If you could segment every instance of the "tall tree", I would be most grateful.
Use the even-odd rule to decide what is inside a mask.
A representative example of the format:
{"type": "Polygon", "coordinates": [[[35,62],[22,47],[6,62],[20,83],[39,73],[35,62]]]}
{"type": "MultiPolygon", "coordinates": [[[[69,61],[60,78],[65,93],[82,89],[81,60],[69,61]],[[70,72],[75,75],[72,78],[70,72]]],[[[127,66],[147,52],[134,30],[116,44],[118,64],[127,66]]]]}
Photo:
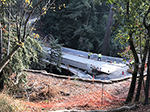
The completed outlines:
{"type": "Polygon", "coordinates": [[[113,13],[112,9],[113,7],[113,3],[112,5],[111,3],[110,8],[109,14],[108,21],[106,29],[103,43],[102,50],[102,54],[107,55],[108,55],[109,46],[109,42],[111,34],[111,28],[113,24],[113,13]]]}
{"type": "MultiPolygon", "coordinates": [[[[1,8],[0,11],[0,18],[1,16],[0,25],[0,64],[2,62],[3,56],[3,40],[1,39],[3,39],[2,35],[3,37],[2,32],[2,24],[1,23],[5,24],[4,23],[4,2],[1,2],[0,7],[1,8]]],[[[4,80],[1,79],[3,79],[3,75],[1,71],[0,73],[0,88],[2,88],[3,90],[4,84],[4,80]]]]}
{"type": "MultiPolygon", "coordinates": [[[[31,1],[27,0],[21,2],[22,4],[23,10],[17,10],[15,9],[10,11],[14,11],[15,12],[11,12],[15,19],[16,20],[11,20],[16,23],[15,24],[14,26],[16,30],[17,37],[16,44],[13,45],[9,54],[10,55],[5,56],[5,58],[3,58],[0,64],[0,72],[4,69],[9,62],[10,60],[13,56],[18,50],[19,49],[24,45],[24,43],[29,35],[31,35],[31,30],[32,32],[33,27],[36,22],[32,25],[27,25],[31,22],[29,22],[30,18],[36,9],[40,4],[44,2],[45,3],[41,5],[44,7],[40,10],[43,10],[42,15],[45,14],[49,7],[49,6],[53,4],[55,0],[51,1],[52,0],[43,1],[45,0],[39,0],[38,3],[36,3],[33,7],[32,4],[32,0],[31,1]],[[29,13],[28,14],[28,15],[25,14],[29,13]]],[[[7,3],[7,1],[0,1],[0,4],[4,4],[6,8],[8,6],[7,3]]],[[[1,78],[0,83],[1,84],[4,80],[5,79],[1,78]]],[[[3,74],[1,74],[0,77],[3,77],[3,74]]],[[[41,15],[40,13],[38,17],[42,16],[41,15]]],[[[2,87],[1,87],[0,90],[4,88],[2,87]]]]}
{"type": "MultiPolygon", "coordinates": [[[[2,60],[2,30],[1,21],[0,24],[0,63],[2,60]]],[[[3,76],[2,77],[2,72],[0,72],[0,88],[3,89],[4,85],[4,80],[2,80],[3,76]]],[[[1,90],[0,89],[0,91],[1,91],[1,90]]]]}
{"type": "MultiPolygon", "coordinates": [[[[137,93],[136,94],[135,101],[139,101],[140,94],[142,83],[143,81],[143,85],[144,87],[143,76],[143,75],[145,67],[146,60],[149,47],[150,32],[150,29],[149,24],[148,26],[146,20],[148,19],[146,19],[149,13],[150,13],[149,10],[148,8],[148,10],[144,16],[143,19],[143,24],[146,29],[148,33],[147,33],[145,45],[143,55],[143,57],[141,61],[142,67],[141,65],[140,73],[140,77],[138,83],[137,93]]],[[[146,4],[142,4],[142,7],[146,7],[144,5],[146,4]]],[[[147,11],[148,6],[146,9],[147,11]]],[[[145,91],[147,89],[146,87],[145,91]]]]}
{"type": "MultiPolygon", "coordinates": [[[[115,10],[119,15],[116,16],[116,20],[117,20],[120,26],[122,26],[122,29],[120,29],[118,35],[117,33],[117,38],[120,38],[122,43],[129,42],[130,48],[131,49],[128,49],[129,52],[132,51],[132,55],[128,55],[129,58],[135,60],[134,69],[133,73],[132,74],[132,80],[130,86],[130,87],[126,101],[127,103],[132,101],[135,89],[137,75],[138,71],[140,71],[140,79],[138,82],[138,88],[136,98],[135,100],[138,101],[140,93],[142,81],[143,81],[143,77],[145,62],[147,55],[149,44],[149,37],[147,33],[145,32],[149,32],[149,29],[144,25],[145,19],[147,13],[146,13],[149,7],[149,1],[147,0],[145,2],[141,1],[130,0],[122,1],[118,0],[114,1],[115,0],[108,0],[115,3],[117,7],[115,9],[117,10],[115,10]],[[142,68],[139,70],[139,67],[142,68]],[[143,21],[143,22],[141,21],[142,19],[143,21]],[[138,54],[140,54],[140,58],[139,55],[138,54]],[[140,62],[139,60],[140,59],[140,62]]],[[[145,89],[145,90],[148,89],[148,85],[145,89]]],[[[147,24],[149,20],[147,17],[147,24]]],[[[125,53],[122,55],[125,56],[126,50],[125,53]]]]}
{"type": "MultiPolygon", "coordinates": [[[[53,8],[50,9],[48,14],[42,17],[40,23],[39,21],[40,24],[42,20],[42,29],[40,29],[44,35],[51,34],[56,38],[58,39],[59,43],[63,43],[65,47],[68,47],[81,50],[88,51],[97,52],[102,52],[102,45],[106,27],[108,16],[109,11],[110,7],[105,2],[101,2],[101,4],[95,4],[97,3],[90,0],[72,0],[70,1],[64,1],[65,5],[65,9],[63,6],[63,3],[59,2],[58,1],[56,5],[55,3],[55,11],[53,11],[53,8]],[[61,9],[59,9],[59,6],[61,6],[61,9]]],[[[118,46],[119,41],[113,42],[113,39],[111,39],[112,45],[114,45],[114,47],[118,46]]],[[[111,54],[109,55],[113,54],[116,56],[117,52],[115,55],[114,53],[112,49],[111,48],[112,51],[108,53],[111,54]]],[[[118,50],[120,49],[115,48],[118,50]]],[[[113,35],[115,35],[114,32],[113,35]]]]}
{"type": "MultiPolygon", "coordinates": [[[[148,104],[149,91],[149,87],[150,75],[150,46],[148,43],[148,48],[149,54],[148,55],[148,59],[147,66],[148,64],[147,71],[147,77],[146,81],[145,94],[145,98],[144,103],[147,104],[148,104]]],[[[148,9],[148,10],[144,17],[143,22],[144,25],[147,30],[148,40],[149,42],[150,36],[150,25],[148,21],[150,20],[146,18],[148,18],[148,14],[150,13],[150,5],[148,9]],[[147,23],[146,21],[147,19],[147,23]]]]}
{"type": "Polygon", "coordinates": [[[148,63],[147,72],[147,76],[145,90],[145,97],[144,104],[148,104],[149,92],[149,88],[150,74],[150,47],[149,49],[148,61],[147,65],[148,63]]]}

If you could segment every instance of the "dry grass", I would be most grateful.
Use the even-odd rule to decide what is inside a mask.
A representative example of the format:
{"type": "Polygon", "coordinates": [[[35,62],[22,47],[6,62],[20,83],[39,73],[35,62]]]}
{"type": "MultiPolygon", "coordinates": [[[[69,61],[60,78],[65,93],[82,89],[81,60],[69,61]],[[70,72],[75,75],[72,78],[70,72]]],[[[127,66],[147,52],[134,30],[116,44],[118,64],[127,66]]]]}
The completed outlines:
{"type": "Polygon", "coordinates": [[[0,99],[0,112],[12,112],[13,110],[12,111],[12,106],[9,105],[7,101],[6,103],[6,100],[0,99]]]}
{"type": "Polygon", "coordinates": [[[1,92],[0,95],[0,112],[47,112],[48,110],[41,108],[36,108],[31,106],[25,105],[27,104],[24,104],[28,102],[22,99],[14,99],[13,97],[6,94],[4,93],[6,92],[1,92]],[[1,101],[3,103],[1,107],[1,101]]]}
{"type": "Polygon", "coordinates": [[[12,97],[8,95],[3,92],[1,93],[0,94],[0,99],[7,102],[10,106],[11,104],[12,111],[19,111],[17,112],[21,111],[24,111],[26,107],[27,106],[23,105],[21,100],[17,100],[12,98],[12,97]]]}

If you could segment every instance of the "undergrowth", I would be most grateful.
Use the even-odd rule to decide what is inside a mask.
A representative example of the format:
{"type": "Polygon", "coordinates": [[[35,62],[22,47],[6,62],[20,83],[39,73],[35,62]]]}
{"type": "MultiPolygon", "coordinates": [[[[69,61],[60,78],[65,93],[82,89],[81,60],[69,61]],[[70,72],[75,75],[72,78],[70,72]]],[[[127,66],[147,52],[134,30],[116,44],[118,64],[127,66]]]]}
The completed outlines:
{"type": "Polygon", "coordinates": [[[6,100],[2,99],[0,99],[0,112],[13,112],[12,106],[8,104],[6,100]]]}
{"type": "Polygon", "coordinates": [[[5,92],[3,91],[4,92],[0,92],[0,112],[48,112],[48,109],[45,109],[32,106],[27,105],[29,102],[24,99],[17,99],[13,98],[13,96],[7,94],[5,90],[5,92]]]}

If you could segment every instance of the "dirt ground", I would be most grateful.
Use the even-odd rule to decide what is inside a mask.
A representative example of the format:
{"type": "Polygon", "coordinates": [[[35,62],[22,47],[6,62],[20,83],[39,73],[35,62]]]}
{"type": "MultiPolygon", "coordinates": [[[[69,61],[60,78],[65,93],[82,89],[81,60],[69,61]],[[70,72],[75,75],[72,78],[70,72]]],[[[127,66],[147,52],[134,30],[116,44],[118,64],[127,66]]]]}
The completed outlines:
{"type": "MultiPolygon", "coordinates": [[[[132,79],[128,79],[123,81],[110,84],[107,84],[97,83],[93,81],[91,82],[80,81],[76,79],[72,80],[70,78],[66,79],[58,78],[51,76],[47,76],[40,73],[27,72],[28,76],[27,75],[28,82],[28,86],[32,87],[24,93],[22,97],[22,98],[19,99],[19,101],[16,99],[10,100],[10,98],[7,98],[7,101],[12,102],[11,106],[14,102],[22,102],[20,103],[15,103],[17,108],[18,108],[18,104],[22,104],[25,106],[21,108],[24,108],[28,110],[27,112],[30,112],[30,110],[40,112],[47,112],[59,110],[81,110],[85,111],[96,110],[103,110],[103,111],[107,110],[111,110],[118,107],[125,106],[124,102],[127,96],[131,80],[132,79]],[[29,101],[26,100],[29,99],[29,101]]],[[[126,110],[126,112],[142,112],[142,111],[146,112],[150,112],[150,104],[148,105],[142,105],[142,103],[140,103],[144,98],[144,93],[142,89],[141,94],[140,102],[139,102],[135,104],[139,107],[137,109],[131,110],[126,110]]],[[[0,99],[4,96],[0,95],[0,99]]],[[[20,93],[18,93],[19,98],[20,97],[20,93]]],[[[130,105],[134,103],[129,104],[130,105]]]]}
{"type": "Polygon", "coordinates": [[[30,106],[42,108],[47,108],[52,111],[53,110],[65,110],[63,109],[72,110],[106,110],[112,108],[118,107],[124,105],[124,102],[127,95],[130,84],[130,79],[121,82],[110,84],[104,84],[92,82],[88,82],[75,80],[65,79],[61,79],[50,76],[43,75],[39,73],[26,72],[28,73],[28,85],[34,87],[28,92],[30,93],[28,99],[29,97],[30,102],[26,103],[30,106]]]}

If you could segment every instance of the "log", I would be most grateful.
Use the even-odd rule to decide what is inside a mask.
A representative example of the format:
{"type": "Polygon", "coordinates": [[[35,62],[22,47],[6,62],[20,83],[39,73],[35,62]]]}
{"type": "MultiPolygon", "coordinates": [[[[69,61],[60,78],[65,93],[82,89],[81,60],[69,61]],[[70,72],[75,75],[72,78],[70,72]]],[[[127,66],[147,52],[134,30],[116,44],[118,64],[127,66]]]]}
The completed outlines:
{"type": "Polygon", "coordinates": [[[96,110],[84,111],[87,112],[122,112],[122,111],[134,109],[139,108],[139,106],[135,104],[134,104],[130,106],[124,106],[112,109],[108,110],[96,110]]]}
{"type": "Polygon", "coordinates": [[[87,79],[75,77],[71,77],[63,75],[58,75],[51,73],[42,72],[41,70],[34,70],[28,69],[24,69],[24,71],[29,72],[35,73],[39,73],[45,75],[54,77],[59,78],[68,79],[72,80],[76,80],[88,82],[92,82],[92,83],[94,82],[99,83],[110,84],[113,82],[110,80],[103,80],[93,79],[95,80],[91,79],[87,79]]]}
{"type": "MultiPolygon", "coordinates": [[[[110,84],[122,81],[132,78],[132,76],[128,76],[116,79],[104,80],[96,79],[92,80],[94,79],[87,79],[75,77],[71,77],[63,75],[59,75],[51,73],[47,73],[46,71],[40,70],[25,69],[24,70],[24,71],[29,72],[35,73],[39,73],[43,75],[52,76],[53,77],[66,79],[75,80],[83,81],[88,82],[92,82],[93,84],[93,82],[97,83],[110,84]]],[[[144,76],[146,75],[148,74],[144,74],[144,76]]],[[[138,74],[137,79],[139,76],[138,74]]]]}
{"type": "Polygon", "coordinates": [[[124,106],[112,109],[107,111],[108,112],[122,112],[122,111],[134,109],[139,108],[139,106],[135,104],[134,104],[130,106],[124,106]]]}
{"type": "Polygon", "coordinates": [[[139,107],[138,106],[134,104],[135,105],[128,106],[124,106],[113,109],[109,110],[91,110],[87,111],[73,110],[64,110],[54,111],[50,111],[53,112],[121,112],[127,110],[135,109],[139,107]]]}

